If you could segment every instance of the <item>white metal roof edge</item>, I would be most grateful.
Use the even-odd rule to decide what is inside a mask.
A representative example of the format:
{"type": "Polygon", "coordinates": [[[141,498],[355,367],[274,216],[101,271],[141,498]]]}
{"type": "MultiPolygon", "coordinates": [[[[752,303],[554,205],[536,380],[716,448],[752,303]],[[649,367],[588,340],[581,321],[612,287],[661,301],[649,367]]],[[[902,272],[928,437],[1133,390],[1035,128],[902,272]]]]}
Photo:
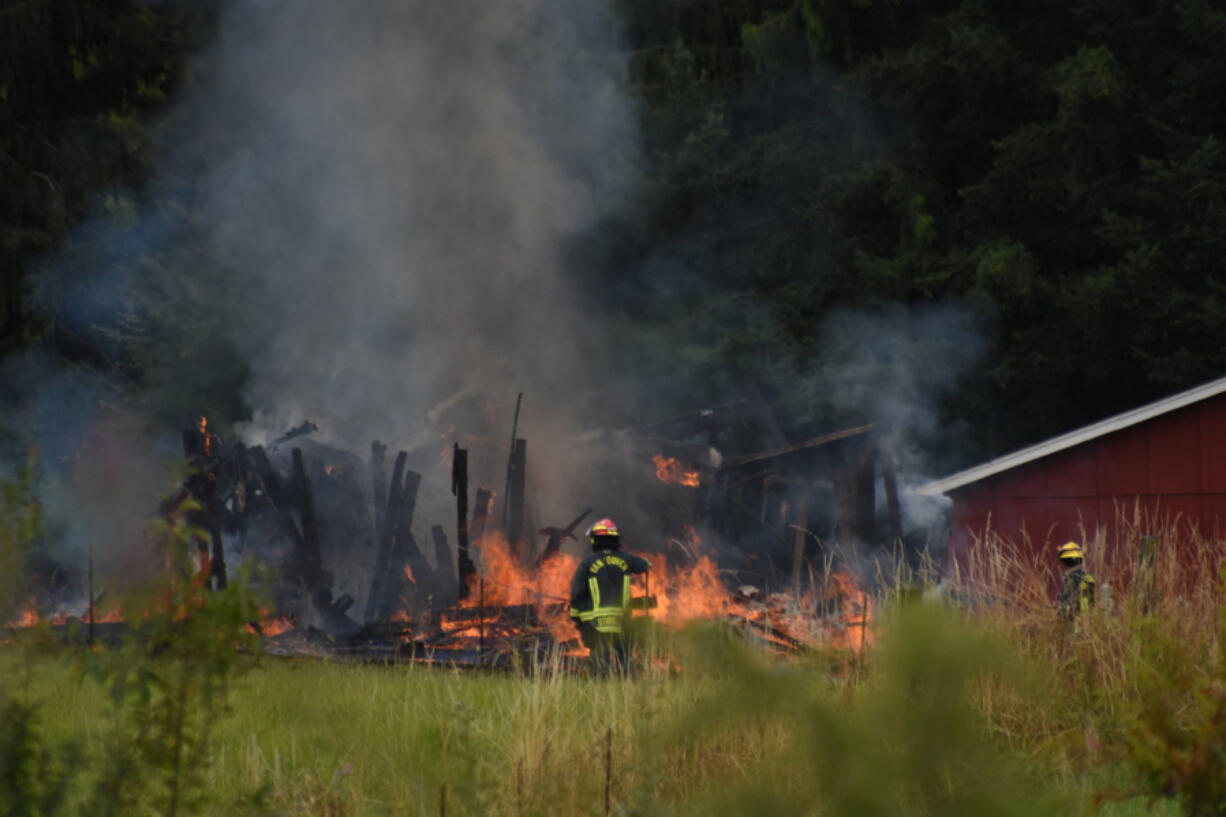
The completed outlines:
{"type": "Polygon", "coordinates": [[[949,476],[917,487],[912,493],[928,496],[938,496],[966,485],[1035,460],[1206,399],[1226,391],[1226,376],[1189,390],[1086,426],[949,476]]]}

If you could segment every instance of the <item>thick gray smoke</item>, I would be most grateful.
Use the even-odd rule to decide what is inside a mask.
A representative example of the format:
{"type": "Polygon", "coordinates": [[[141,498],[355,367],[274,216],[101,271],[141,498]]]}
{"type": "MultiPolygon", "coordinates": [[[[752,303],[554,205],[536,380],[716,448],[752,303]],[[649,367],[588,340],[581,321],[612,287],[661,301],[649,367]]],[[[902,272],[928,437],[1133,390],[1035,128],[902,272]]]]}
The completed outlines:
{"type": "MultiPolygon", "coordinates": [[[[100,386],[39,361],[4,374],[35,434],[9,429],[7,459],[20,460],[26,438],[43,434],[65,442],[47,469],[55,540],[139,539],[125,520],[147,518],[155,508],[165,461],[178,457],[178,433],[194,415],[247,405],[256,416],[241,428],[248,442],[265,442],[308,417],[319,425],[318,439],[364,455],[375,436],[405,449],[438,437],[439,409],[461,410],[489,427],[455,430],[498,439],[499,461],[475,462],[484,482],[503,465],[515,392],[528,394],[520,433],[533,441],[530,472],[537,495],[568,482],[567,470],[548,451],[548,441],[575,427],[572,408],[597,379],[601,349],[580,312],[563,263],[567,243],[628,194],[634,178],[637,135],[612,0],[416,0],[293,0],[228,0],[214,45],[199,60],[190,89],[160,128],[159,174],[143,207],[122,196],[123,213],[107,208],[76,234],[69,251],[47,263],[34,299],[61,331],[117,358],[133,347],[157,364],[141,366],[140,382],[100,386]],[[82,439],[98,455],[77,464],[82,439]],[[481,412],[487,395],[506,411],[481,412]],[[44,401],[46,412],[29,395],[71,395],[44,401]],[[107,391],[109,410],[98,409],[98,391],[107,391]]],[[[436,452],[422,492],[446,495],[449,477],[436,452]]],[[[51,547],[78,562],[80,547],[51,547]]]]}
{"type": "Polygon", "coordinates": [[[556,427],[573,395],[586,386],[584,330],[560,260],[564,243],[623,195],[636,142],[634,120],[618,74],[617,29],[603,2],[530,0],[435,2],[275,2],[235,0],[226,14],[215,59],[216,82],[188,113],[185,131],[221,129],[228,159],[208,168],[204,209],[213,251],[234,276],[232,338],[251,366],[246,402],[260,411],[252,432],[278,432],[307,416],[318,421],[324,436],[357,451],[372,437],[422,424],[431,408],[467,386],[495,396],[528,391],[536,418],[556,427]]]}
{"type": "Polygon", "coordinates": [[[846,422],[872,422],[889,442],[897,465],[904,510],[914,526],[931,529],[944,504],[938,500],[912,495],[906,489],[938,476],[952,458],[941,455],[958,446],[959,431],[943,421],[942,403],[954,393],[988,351],[989,343],[983,317],[964,304],[945,303],[910,307],[894,304],[869,312],[838,312],[828,317],[820,327],[818,367],[809,383],[814,392],[812,400],[823,407],[823,413],[846,422]]]}

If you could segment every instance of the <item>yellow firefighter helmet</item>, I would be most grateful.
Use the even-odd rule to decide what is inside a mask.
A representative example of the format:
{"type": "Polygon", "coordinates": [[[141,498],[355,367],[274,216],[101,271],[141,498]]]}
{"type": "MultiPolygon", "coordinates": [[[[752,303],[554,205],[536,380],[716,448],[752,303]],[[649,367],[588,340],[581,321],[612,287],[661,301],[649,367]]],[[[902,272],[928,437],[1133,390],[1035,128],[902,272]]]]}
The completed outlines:
{"type": "Polygon", "coordinates": [[[1073,541],[1070,541],[1058,546],[1057,551],[1058,558],[1063,562],[1070,562],[1084,559],[1084,553],[1080,545],[1073,541]]]}

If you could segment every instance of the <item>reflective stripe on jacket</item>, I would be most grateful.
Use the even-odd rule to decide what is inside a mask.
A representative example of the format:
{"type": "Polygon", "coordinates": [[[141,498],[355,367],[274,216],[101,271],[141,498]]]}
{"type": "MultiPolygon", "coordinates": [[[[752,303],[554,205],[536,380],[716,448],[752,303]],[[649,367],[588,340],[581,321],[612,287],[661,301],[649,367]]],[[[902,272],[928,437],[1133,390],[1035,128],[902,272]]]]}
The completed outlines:
{"type": "Polygon", "coordinates": [[[630,602],[631,575],[647,572],[651,566],[645,559],[617,551],[603,550],[594,552],[584,559],[577,568],[572,584],[570,606],[571,617],[592,627],[601,633],[621,633],[630,602]]]}

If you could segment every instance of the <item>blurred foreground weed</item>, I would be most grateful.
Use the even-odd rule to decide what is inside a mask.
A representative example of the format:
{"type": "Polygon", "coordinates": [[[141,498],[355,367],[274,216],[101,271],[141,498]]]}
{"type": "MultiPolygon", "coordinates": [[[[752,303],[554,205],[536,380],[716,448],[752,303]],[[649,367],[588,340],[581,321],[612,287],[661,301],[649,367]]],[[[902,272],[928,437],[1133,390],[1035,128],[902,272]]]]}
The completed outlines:
{"type": "MultiPolygon", "coordinates": [[[[1042,762],[1011,750],[974,705],[976,687],[988,683],[1032,700],[1038,691],[1022,660],[1002,642],[939,607],[919,604],[903,607],[887,625],[864,678],[857,685],[839,683],[828,674],[829,661],[813,661],[788,667],[770,663],[718,630],[699,631],[681,642],[685,670],[716,673],[727,680],[659,736],[639,763],[645,779],[668,765],[656,759],[690,743],[713,753],[740,734],[773,730],[778,736],[769,752],[678,813],[743,815],[831,815],[837,817],[872,817],[876,815],[1016,815],[1068,813],[1076,798],[1070,790],[1055,783],[1042,762]]],[[[660,814],[651,803],[641,801],[632,813],[660,814]]]]}
{"type": "MultiPolygon", "coordinates": [[[[159,567],[144,584],[125,594],[121,610],[130,632],[118,646],[95,646],[76,657],[75,668],[83,676],[95,679],[110,695],[104,751],[91,765],[74,745],[48,741],[40,727],[41,702],[27,672],[0,678],[0,814],[4,817],[39,817],[56,814],[84,814],[93,817],[158,814],[170,817],[199,813],[210,801],[206,784],[213,724],[226,712],[226,696],[241,653],[256,646],[244,623],[258,618],[257,602],[242,580],[215,594],[207,589],[193,555],[206,533],[189,522],[195,507],[189,499],[151,523],[152,559],[159,567]]],[[[6,568],[0,619],[6,622],[29,591],[18,580],[38,529],[38,504],[32,489],[32,466],[17,479],[0,484],[5,514],[0,535],[0,564],[6,568]]],[[[17,643],[9,643],[8,665],[28,669],[40,653],[57,642],[46,623],[27,629],[17,643]]]]}

